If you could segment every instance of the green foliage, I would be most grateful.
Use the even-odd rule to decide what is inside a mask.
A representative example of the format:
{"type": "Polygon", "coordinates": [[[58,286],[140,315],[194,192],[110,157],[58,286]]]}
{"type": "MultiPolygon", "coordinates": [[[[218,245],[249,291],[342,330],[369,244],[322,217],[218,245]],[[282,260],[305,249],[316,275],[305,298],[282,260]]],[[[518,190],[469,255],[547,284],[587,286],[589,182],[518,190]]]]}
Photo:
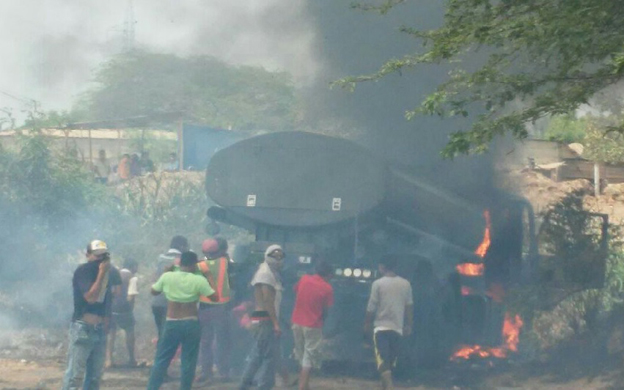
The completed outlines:
{"type": "Polygon", "coordinates": [[[39,112],[31,113],[28,118],[24,122],[22,128],[61,128],[70,123],[74,122],[76,118],[75,114],[67,111],[58,111],[52,110],[45,112],[39,112]]]}
{"type": "MultiPolygon", "coordinates": [[[[109,245],[114,264],[121,265],[124,259],[132,258],[140,262],[143,274],[149,274],[158,255],[167,249],[172,235],[185,235],[195,250],[204,238],[205,212],[208,206],[201,173],[165,173],[136,178],[115,186],[105,186],[95,182],[93,176],[77,158],[51,153],[46,137],[21,135],[18,147],[11,150],[0,148],[0,244],[3,254],[0,264],[0,291],[11,295],[11,299],[19,303],[20,310],[28,310],[30,320],[34,317],[30,313],[41,313],[41,321],[66,321],[71,305],[71,275],[79,262],[84,261],[84,247],[93,239],[102,239],[109,245]],[[42,285],[46,287],[44,294],[32,294],[42,285]]],[[[223,233],[228,239],[237,238],[238,231],[226,228],[223,233]]]]}
{"type": "Polygon", "coordinates": [[[205,211],[207,205],[200,175],[193,180],[175,174],[165,174],[140,178],[114,188],[105,186],[95,182],[91,173],[76,159],[51,153],[45,138],[39,135],[31,136],[22,135],[16,151],[0,150],[0,243],[6,251],[0,266],[0,275],[5,281],[12,279],[19,280],[18,276],[31,276],[49,267],[38,267],[55,259],[66,258],[68,253],[85,247],[86,243],[95,238],[104,239],[112,249],[114,255],[123,257],[131,255],[140,260],[154,259],[159,252],[165,250],[171,237],[176,234],[183,234],[195,237],[202,234],[205,211]],[[30,273],[18,275],[24,269],[31,269],[30,273]]]}
{"type": "MultiPolygon", "coordinates": [[[[531,0],[509,1],[475,0],[448,0],[443,25],[438,29],[425,30],[404,26],[400,29],[423,44],[419,52],[388,60],[375,74],[347,78],[339,81],[339,86],[352,87],[358,82],[375,81],[393,73],[400,73],[424,64],[448,64],[452,66],[449,79],[417,107],[406,114],[408,118],[421,114],[445,117],[475,115],[471,126],[454,133],[442,153],[446,157],[487,150],[490,142],[496,137],[509,134],[518,139],[526,138],[528,134],[525,124],[545,117],[572,112],[599,91],[619,81],[624,73],[624,54],[622,50],[624,11],[624,0],[531,0]],[[462,66],[463,59],[479,56],[483,59],[477,67],[469,70],[462,66]]],[[[400,13],[399,6],[407,6],[408,0],[385,0],[375,4],[365,4],[358,7],[383,13],[395,11],[400,13]]]]}
{"type": "Polygon", "coordinates": [[[2,155],[3,168],[0,172],[0,195],[4,201],[12,204],[13,211],[18,215],[22,213],[26,214],[33,213],[42,216],[51,227],[57,228],[65,222],[78,216],[99,194],[93,188],[92,176],[77,160],[67,156],[53,157],[43,136],[36,134],[32,136],[19,135],[19,149],[15,154],[5,150],[2,155]]]}
{"type": "Polygon", "coordinates": [[[293,84],[288,74],[269,72],[261,68],[245,66],[234,67],[212,57],[198,56],[183,58],[173,55],[159,54],[142,51],[136,51],[118,56],[105,63],[95,74],[96,87],[85,94],[76,106],[76,112],[80,112],[84,120],[99,120],[128,118],[136,116],[155,116],[175,112],[183,113],[186,119],[225,128],[232,127],[243,130],[257,129],[274,130],[292,129],[294,123],[296,102],[293,84]]]}
{"type": "MultiPolygon", "coordinates": [[[[13,290],[16,285],[25,290],[29,288],[24,281],[36,278],[47,286],[47,297],[54,301],[55,293],[66,291],[55,285],[55,281],[66,279],[64,264],[58,261],[76,248],[83,248],[87,239],[94,231],[93,217],[98,211],[94,204],[104,205],[106,197],[102,187],[94,184],[92,175],[77,160],[70,157],[53,155],[48,148],[46,139],[37,133],[33,136],[20,135],[18,150],[0,150],[0,245],[3,249],[3,256],[0,265],[0,286],[13,290]]],[[[38,299],[34,304],[45,306],[44,300],[38,299]]]]}
{"type": "Polygon", "coordinates": [[[585,142],[585,149],[584,156],[595,161],[615,164],[624,162],[624,134],[617,131],[611,131],[609,126],[605,121],[614,121],[613,119],[605,118],[596,118],[588,124],[585,142]]]}
{"type": "Polygon", "coordinates": [[[560,115],[562,116],[557,116],[551,119],[545,132],[545,139],[552,141],[556,141],[566,143],[573,143],[577,142],[582,143],[584,140],[586,135],[587,119],[578,119],[573,116],[567,115],[560,115]]]}
{"type": "Polygon", "coordinates": [[[610,225],[609,232],[608,248],[602,245],[602,220],[584,209],[583,200],[585,192],[577,191],[567,196],[544,215],[539,235],[541,262],[539,266],[538,281],[534,284],[516,287],[511,293],[507,303],[514,312],[520,313],[525,321],[525,333],[539,344],[539,348],[548,349],[587,331],[598,334],[600,329],[604,328],[606,320],[616,312],[624,309],[622,297],[624,290],[624,250],[619,227],[610,225]]]}
{"type": "Polygon", "coordinates": [[[588,115],[582,118],[575,118],[570,115],[563,115],[552,118],[545,133],[547,139],[566,143],[579,142],[584,145],[583,157],[593,161],[611,164],[617,164],[624,163],[624,135],[618,127],[624,117],[621,113],[621,104],[616,102],[612,99],[607,99],[603,97],[595,102],[595,107],[609,109],[608,113],[597,115],[588,115]],[[612,115],[610,111],[620,112],[612,115]]]}
{"type": "Polygon", "coordinates": [[[565,197],[548,212],[544,216],[539,235],[540,239],[540,253],[542,257],[543,266],[547,267],[553,272],[551,281],[569,288],[589,287],[603,282],[605,273],[605,259],[608,255],[603,245],[602,228],[602,218],[593,215],[584,209],[583,199],[585,194],[583,190],[577,190],[565,197]]]}

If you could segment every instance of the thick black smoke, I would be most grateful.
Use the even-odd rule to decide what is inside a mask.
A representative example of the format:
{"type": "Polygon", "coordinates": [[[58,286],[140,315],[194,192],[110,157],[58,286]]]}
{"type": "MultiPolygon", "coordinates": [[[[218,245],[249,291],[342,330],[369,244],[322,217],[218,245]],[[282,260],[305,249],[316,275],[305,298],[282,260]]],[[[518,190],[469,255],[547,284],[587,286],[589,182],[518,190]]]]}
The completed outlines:
{"type": "Polygon", "coordinates": [[[328,84],[335,80],[347,76],[373,73],[387,60],[423,50],[421,42],[399,31],[399,27],[408,26],[423,29],[434,28],[442,24],[445,2],[439,0],[424,2],[411,2],[398,6],[387,15],[351,9],[349,0],[319,0],[307,2],[308,13],[316,28],[317,39],[315,53],[323,71],[315,87],[307,97],[315,115],[346,117],[357,122],[360,141],[394,163],[406,168],[413,174],[431,179],[437,186],[448,188],[457,193],[474,198],[483,197],[492,187],[492,172],[490,158],[461,157],[453,161],[444,161],[439,153],[447,142],[449,133],[468,126],[467,121],[422,117],[417,117],[410,121],[405,119],[405,112],[418,106],[425,96],[435,90],[436,86],[447,78],[449,68],[442,65],[427,65],[409,72],[389,76],[378,82],[359,85],[353,93],[335,89],[329,91],[328,84]]]}

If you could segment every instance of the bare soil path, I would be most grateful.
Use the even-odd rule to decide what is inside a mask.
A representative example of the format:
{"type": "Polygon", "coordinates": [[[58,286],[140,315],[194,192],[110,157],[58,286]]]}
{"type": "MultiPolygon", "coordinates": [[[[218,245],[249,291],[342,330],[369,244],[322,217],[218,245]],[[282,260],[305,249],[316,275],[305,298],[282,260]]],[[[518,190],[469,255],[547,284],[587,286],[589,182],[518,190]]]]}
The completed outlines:
{"type": "MultiPolygon", "coordinates": [[[[470,369],[460,372],[453,368],[423,376],[418,383],[399,383],[396,388],[419,390],[447,389],[452,390],[480,389],[489,390],[564,390],[603,390],[624,389],[623,378],[619,370],[611,369],[595,377],[590,376],[578,378],[578,373],[571,373],[566,380],[565,371],[540,374],[541,369],[517,367],[512,369],[485,371],[481,369],[470,369]]],[[[24,359],[0,359],[0,389],[60,389],[64,366],[62,361],[31,361],[24,359]]],[[[108,370],[105,374],[101,389],[145,389],[150,368],[128,369],[117,368],[108,370]]],[[[336,389],[340,390],[379,389],[377,382],[373,380],[360,379],[349,376],[320,377],[313,380],[313,389],[324,390],[336,389]]],[[[232,390],[237,388],[236,382],[226,384],[216,383],[203,387],[207,389],[215,389],[232,390]]],[[[178,389],[177,380],[162,386],[166,390],[178,389]]],[[[171,374],[176,375],[176,370],[174,366],[171,374]]],[[[275,389],[286,388],[277,385],[275,389]]]]}

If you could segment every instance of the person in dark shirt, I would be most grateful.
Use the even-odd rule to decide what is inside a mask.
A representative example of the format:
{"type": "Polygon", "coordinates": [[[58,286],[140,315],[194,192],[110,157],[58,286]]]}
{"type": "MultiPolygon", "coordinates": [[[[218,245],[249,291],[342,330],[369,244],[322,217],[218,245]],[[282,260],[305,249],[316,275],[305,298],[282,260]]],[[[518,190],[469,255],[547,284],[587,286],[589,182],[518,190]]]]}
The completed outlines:
{"type": "Polygon", "coordinates": [[[130,173],[131,177],[137,177],[142,175],[141,169],[141,165],[140,160],[138,154],[134,153],[131,157],[130,162],[130,173]]]}
{"type": "Polygon", "coordinates": [[[120,275],[110,264],[110,257],[106,244],[99,240],[94,240],[87,247],[87,263],[80,265],[74,273],[73,279],[74,311],[70,331],[70,337],[67,368],[63,382],[62,390],[70,390],[82,388],[86,390],[99,390],[104,365],[106,348],[106,328],[110,317],[113,291],[118,290],[121,283],[120,275]]]}
{"type": "Polygon", "coordinates": [[[140,158],[139,162],[140,162],[141,173],[144,175],[155,172],[155,166],[149,155],[149,152],[145,151],[143,151],[140,158]]]}

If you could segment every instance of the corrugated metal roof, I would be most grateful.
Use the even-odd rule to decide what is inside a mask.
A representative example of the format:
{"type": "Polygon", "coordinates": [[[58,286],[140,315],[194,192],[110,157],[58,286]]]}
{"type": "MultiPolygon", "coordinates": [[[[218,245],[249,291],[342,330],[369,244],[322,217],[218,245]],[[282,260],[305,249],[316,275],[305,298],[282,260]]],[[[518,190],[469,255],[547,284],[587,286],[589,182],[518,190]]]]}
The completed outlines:
{"type": "MultiPolygon", "coordinates": [[[[132,131],[112,129],[95,129],[90,131],[90,135],[92,139],[128,139],[135,138],[140,135],[140,131],[132,131]]],[[[41,131],[46,137],[65,138],[89,138],[89,130],[74,130],[52,129],[42,129],[41,131]]],[[[145,130],[146,135],[161,139],[177,140],[177,133],[163,130],[145,130]]],[[[14,137],[18,131],[27,134],[33,130],[20,130],[0,131],[0,137],[14,137]]]]}

